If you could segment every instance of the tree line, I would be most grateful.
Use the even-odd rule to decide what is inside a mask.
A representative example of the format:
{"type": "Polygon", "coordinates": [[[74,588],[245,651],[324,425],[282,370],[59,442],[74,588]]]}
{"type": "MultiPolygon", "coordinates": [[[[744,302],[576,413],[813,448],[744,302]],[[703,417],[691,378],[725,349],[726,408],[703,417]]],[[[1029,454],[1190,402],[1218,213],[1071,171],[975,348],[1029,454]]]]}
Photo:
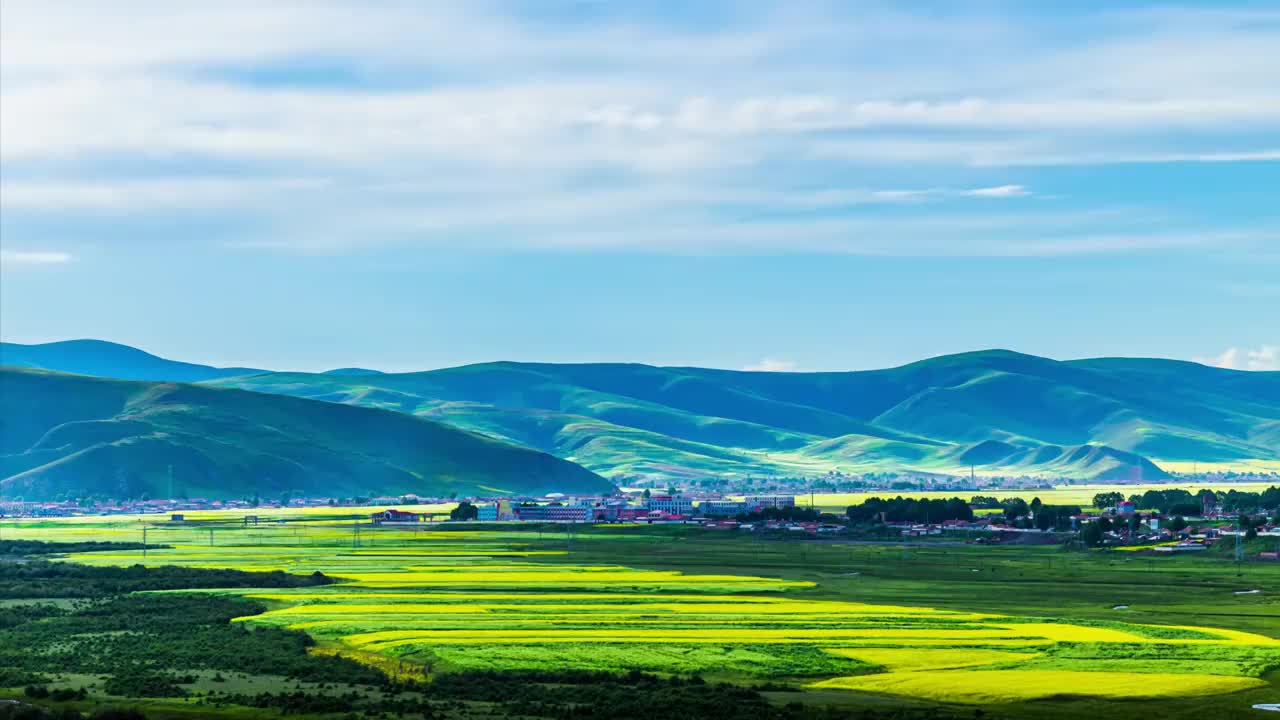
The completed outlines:
{"type": "Polygon", "coordinates": [[[1151,489],[1139,494],[1132,494],[1126,497],[1122,492],[1114,491],[1099,493],[1093,496],[1093,506],[1100,509],[1114,506],[1123,501],[1133,502],[1137,510],[1155,510],[1167,515],[1199,516],[1206,502],[1219,505],[1224,512],[1250,511],[1254,512],[1280,509],[1280,487],[1272,486],[1260,492],[1244,491],[1233,489],[1223,492],[1203,488],[1194,494],[1184,488],[1151,489]]]}

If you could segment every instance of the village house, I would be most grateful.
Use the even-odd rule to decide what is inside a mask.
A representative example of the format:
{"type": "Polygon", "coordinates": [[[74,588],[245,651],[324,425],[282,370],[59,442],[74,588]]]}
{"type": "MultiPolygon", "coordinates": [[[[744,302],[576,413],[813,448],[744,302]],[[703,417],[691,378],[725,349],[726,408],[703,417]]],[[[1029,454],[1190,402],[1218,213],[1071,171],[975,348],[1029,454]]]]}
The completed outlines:
{"type": "Polygon", "coordinates": [[[393,508],[390,508],[371,514],[371,520],[374,524],[397,523],[412,523],[421,522],[423,516],[417,513],[398,510],[393,508]]]}

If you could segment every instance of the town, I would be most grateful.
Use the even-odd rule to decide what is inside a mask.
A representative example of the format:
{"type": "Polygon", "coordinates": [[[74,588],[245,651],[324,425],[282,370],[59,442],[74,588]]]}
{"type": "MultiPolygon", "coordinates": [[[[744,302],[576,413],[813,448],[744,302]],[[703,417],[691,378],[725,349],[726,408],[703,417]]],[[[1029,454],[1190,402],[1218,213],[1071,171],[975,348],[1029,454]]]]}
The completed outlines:
{"type": "MultiPolygon", "coordinates": [[[[1259,492],[1201,490],[1195,494],[1175,486],[1127,496],[1118,487],[1093,495],[1089,505],[1044,503],[1037,497],[980,495],[942,499],[866,496],[842,511],[814,504],[814,497],[782,494],[726,496],[702,493],[655,493],[647,489],[606,496],[571,496],[555,493],[541,497],[440,499],[409,495],[342,499],[281,496],[273,503],[257,498],[223,501],[195,498],[86,503],[78,501],[27,503],[19,501],[0,503],[0,518],[118,515],[155,516],[155,522],[183,523],[211,511],[244,523],[287,522],[280,511],[311,511],[381,526],[482,523],[618,524],[695,524],[710,529],[877,541],[902,540],[918,541],[947,540],[982,544],[1012,542],[1023,544],[1073,543],[1086,547],[1144,548],[1159,553],[1200,552],[1225,539],[1280,538],[1280,488],[1273,486],[1259,492]]],[[[1259,559],[1277,560],[1276,546],[1254,552],[1259,559]]]]}

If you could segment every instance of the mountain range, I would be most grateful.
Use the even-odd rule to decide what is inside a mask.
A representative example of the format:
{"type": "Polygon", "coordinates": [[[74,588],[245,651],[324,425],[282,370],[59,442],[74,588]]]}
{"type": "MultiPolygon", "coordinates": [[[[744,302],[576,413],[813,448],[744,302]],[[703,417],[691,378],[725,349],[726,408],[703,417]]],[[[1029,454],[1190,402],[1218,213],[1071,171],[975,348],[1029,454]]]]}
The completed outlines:
{"type": "Polygon", "coordinates": [[[1110,358],[1061,362],[1000,349],[933,358],[886,370],[818,373],[751,372],[632,364],[558,364],[499,362],[412,373],[388,373],[352,368],[322,373],[272,372],[172,363],[131,348],[92,340],[44,345],[0,345],[0,364],[157,381],[199,381],[204,388],[227,388],[371,409],[443,423],[511,445],[542,451],[624,483],[641,477],[649,480],[730,478],[748,475],[814,475],[829,472],[922,471],[946,473],[1031,474],[1083,480],[1156,480],[1167,476],[1155,461],[1280,461],[1280,372],[1240,372],[1173,360],[1110,358]]]}
{"type": "Polygon", "coordinates": [[[116,380],[38,370],[0,367],[0,496],[30,500],[95,496],[122,498],[187,496],[212,498],[277,497],[281,492],[309,496],[371,496],[412,493],[430,497],[559,492],[607,493],[613,486],[605,479],[571,462],[433,421],[390,411],[192,384],[116,380]]]}

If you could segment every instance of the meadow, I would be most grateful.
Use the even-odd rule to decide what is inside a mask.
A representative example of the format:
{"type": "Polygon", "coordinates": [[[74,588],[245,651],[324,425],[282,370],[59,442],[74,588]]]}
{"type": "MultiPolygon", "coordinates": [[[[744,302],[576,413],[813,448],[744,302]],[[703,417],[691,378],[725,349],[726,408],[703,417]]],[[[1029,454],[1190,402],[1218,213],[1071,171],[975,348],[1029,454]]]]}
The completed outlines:
{"type": "Polygon", "coordinates": [[[583,528],[508,526],[462,529],[449,525],[377,527],[319,513],[293,513],[272,523],[246,526],[226,513],[198,521],[145,523],[139,517],[0,522],[0,538],[70,542],[138,540],[146,523],[149,548],[68,554],[65,560],[92,566],[173,566],[323,574],[336,582],[314,586],[159,591],[154,595],[209,593],[259,603],[267,611],[234,618],[236,626],[305,632],[317,642],[311,653],[353,660],[405,680],[424,680],[477,671],[641,671],[702,677],[741,684],[786,683],[775,699],[856,708],[906,704],[993,708],[1010,717],[1124,716],[1156,699],[1167,717],[1201,717],[1208,706],[1224,717],[1249,717],[1249,706],[1275,696],[1280,683],[1280,566],[1256,564],[1241,568],[1212,558],[1138,557],[1132,554],[1065,552],[1056,547],[901,546],[774,540],[673,526],[583,528]]]}

